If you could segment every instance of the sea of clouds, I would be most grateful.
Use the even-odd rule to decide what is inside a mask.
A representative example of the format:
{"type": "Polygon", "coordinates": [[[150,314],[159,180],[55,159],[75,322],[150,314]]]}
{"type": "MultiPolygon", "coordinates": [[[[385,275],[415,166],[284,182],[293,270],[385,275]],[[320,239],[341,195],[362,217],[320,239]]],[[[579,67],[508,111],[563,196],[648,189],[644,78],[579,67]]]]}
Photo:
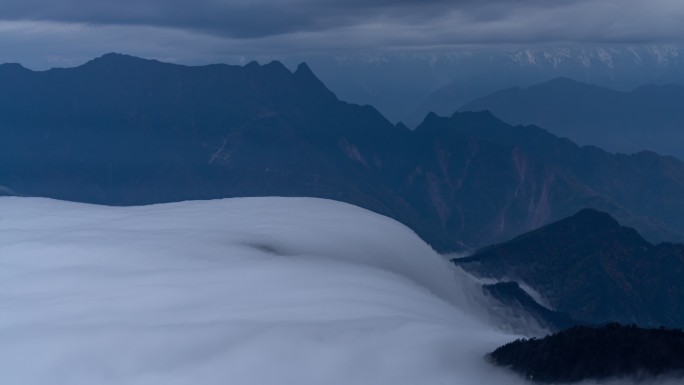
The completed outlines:
{"type": "Polygon", "coordinates": [[[517,337],[496,326],[477,282],[447,262],[407,228],[393,220],[350,205],[327,200],[304,198],[246,198],[174,203],[139,207],[106,207],[35,198],[0,197],[0,374],[3,384],[77,385],[122,384],[168,385],[183,384],[523,384],[522,380],[484,361],[485,353],[517,337]]]}

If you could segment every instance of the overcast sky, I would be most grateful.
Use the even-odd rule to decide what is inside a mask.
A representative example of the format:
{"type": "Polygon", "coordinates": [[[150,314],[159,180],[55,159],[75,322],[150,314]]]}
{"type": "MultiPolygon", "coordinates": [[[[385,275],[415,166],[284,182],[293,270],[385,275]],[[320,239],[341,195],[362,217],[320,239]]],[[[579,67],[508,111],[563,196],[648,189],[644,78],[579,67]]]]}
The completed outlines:
{"type": "Polygon", "coordinates": [[[359,0],[3,0],[0,4],[0,62],[14,61],[35,67],[70,65],[112,51],[187,63],[247,59],[261,55],[275,56],[320,53],[430,50],[435,51],[487,46],[536,46],[542,44],[680,44],[684,37],[684,0],[396,0],[363,1],[359,0]]]}

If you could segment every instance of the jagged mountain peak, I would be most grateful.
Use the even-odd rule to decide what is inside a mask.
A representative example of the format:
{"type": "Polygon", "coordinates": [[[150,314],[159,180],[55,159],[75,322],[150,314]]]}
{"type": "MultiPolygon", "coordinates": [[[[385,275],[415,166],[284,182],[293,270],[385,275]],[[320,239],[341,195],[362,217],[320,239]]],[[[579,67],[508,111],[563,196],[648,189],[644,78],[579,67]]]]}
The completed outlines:
{"type": "Polygon", "coordinates": [[[562,220],[557,223],[562,223],[568,221],[587,221],[596,224],[601,224],[606,226],[615,228],[620,227],[620,223],[607,213],[605,212],[590,208],[586,208],[581,210],[573,216],[563,220],[562,220]]]}
{"type": "Polygon", "coordinates": [[[126,54],[111,52],[91,60],[84,64],[84,66],[117,66],[135,64],[142,64],[163,63],[156,60],[150,59],[146,59],[126,54]]]}
{"type": "Polygon", "coordinates": [[[421,126],[424,126],[429,125],[439,120],[444,118],[439,116],[434,112],[430,111],[424,118],[422,123],[420,124],[416,130],[417,132],[421,126]]]}
{"type": "Polygon", "coordinates": [[[608,249],[617,244],[640,249],[649,248],[654,246],[647,241],[633,228],[623,226],[608,213],[590,208],[585,208],[571,216],[517,237],[505,244],[496,247],[506,247],[503,245],[527,245],[531,242],[555,242],[559,245],[567,244],[572,245],[582,244],[597,249],[604,248],[608,249]]]}
{"type": "Polygon", "coordinates": [[[554,228],[559,228],[570,225],[590,226],[596,228],[615,230],[623,228],[626,229],[628,228],[621,226],[619,222],[609,214],[605,212],[591,208],[584,208],[575,214],[569,217],[548,225],[545,227],[554,228]]]}
{"type": "Polygon", "coordinates": [[[252,60],[243,66],[245,69],[258,68],[261,66],[256,60],[252,60]]]}
{"type": "Polygon", "coordinates": [[[4,64],[0,64],[0,71],[14,71],[31,72],[30,70],[18,63],[2,63],[4,64]]]}
{"type": "Polygon", "coordinates": [[[299,75],[302,76],[315,76],[313,72],[309,66],[304,62],[303,62],[299,64],[298,65],[294,73],[299,75]]]}
{"type": "Polygon", "coordinates": [[[286,73],[288,74],[292,74],[290,70],[281,62],[277,60],[273,60],[268,63],[262,66],[263,67],[270,70],[279,72],[284,74],[286,73]]]}
{"type": "Polygon", "coordinates": [[[337,100],[336,96],[314,73],[311,69],[306,63],[302,62],[297,67],[292,76],[300,83],[312,89],[317,91],[321,97],[326,98],[333,98],[337,100]]]}
{"type": "Polygon", "coordinates": [[[111,52],[91,60],[82,65],[81,67],[91,67],[113,69],[120,69],[134,67],[142,67],[153,66],[171,68],[189,68],[195,70],[200,70],[210,68],[241,68],[245,70],[261,70],[284,76],[292,76],[292,72],[281,62],[277,60],[273,60],[265,64],[261,64],[253,60],[243,66],[238,66],[222,64],[212,64],[200,66],[187,66],[180,64],[160,61],[155,59],[148,59],[121,53],[111,52]]]}

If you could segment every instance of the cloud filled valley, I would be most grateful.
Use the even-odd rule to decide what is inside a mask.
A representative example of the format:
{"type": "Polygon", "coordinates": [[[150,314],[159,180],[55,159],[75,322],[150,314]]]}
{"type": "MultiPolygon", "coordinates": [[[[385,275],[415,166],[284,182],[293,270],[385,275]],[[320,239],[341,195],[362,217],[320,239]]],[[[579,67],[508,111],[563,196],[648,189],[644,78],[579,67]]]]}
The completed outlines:
{"type": "Polygon", "coordinates": [[[292,383],[305,384],[338,383],[378,384],[455,383],[515,384],[524,382],[484,362],[483,355],[497,346],[517,338],[496,328],[483,306],[487,301],[470,277],[449,265],[408,229],[392,220],[343,203],[318,199],[252,198],[189,202],[126,208],[115,208],[30,198],[1,198],[0,203],[0,266],[3,316],[0,322],[0,366],[7,382],[27,384],[89,384],[292,383]]]}
{"type": "Polygon", "coordinates": [[[136,384],[301,383],[393,383],[398,384],[471,382],[510,383],[507,374],[487,366],[481,356],[502,343],[515,338],[488,325],[482,294],[465,274],[454,269],[409,230],[395,221],[349,205],[326,200],[269,198],[204,201],[124,208],[114,208],[29,198],[1,198],[0,203],[0,275],[3,315],[0,321],[0,365],[5,381],[19,384],[136,384]]]}
{"type": "Polygon", "coordinates": [[[684,138],[684,3],[680,0],[426,0],[278,0],[4,0],[0,10],[0,385],[522,385],[545,384],[606,385],[684,385],[684,138]]]}
{"type": "Polygon", "coordinates": [[[0,198],[0,306],[4,309],[0,324],[0,368],[9,384],[149,384],[290,383],[305,384],[454,383],[523,384],[522,380],[485,362],[484,354],[518,337],[502,330],[502,323],[487,313],[488,300],[471,277],[449,264],[402,224],[360,208],[335,201],[306,198],[243,198],[118,208],[35,198],[0,198]]]}
{"type": "MultiPolygon", "coordinates": [[[[435,251],[464,250],[503,242],[510,237],[590,207],[607,212],[608,221],[576,221],[544,237],[563,250],[540,253],[539,246],[550,242],[536,241],[525,257],[564,256],[569,249],[587,257],[584,247],[606,254],[590,242],[603,228],[600,244],[629,260],[625,245],[642,245],[665,254],[655,268],[676,276],[679,245],[653,246],[663,239],[680,240],[684,163],[652,153],[613,155],[596,148],[581,147],[534,126],[511,126],[489,113],[460,112],[446,119],[430,113],[415,131],[389,122],[372,107],[342,103],[303,63],[293,73],[277,61],[266,65],[185,67],[110,53],[75,69],[34,72],[17,65],[2,65],[0,75],[9,85],[3,94],[6,129],[1,132],[0,183],[0,203],[0,369],[11,384],[162,384],[275,383],[317,384],[526,383],[520,377],[486,362],[485,354],[521,335],[540,335],[539,324],[554,330],[560,322],[582,320],[553,302],[535,277],[558,280],[554,275],[536,272],[517,283],[471,277],[435,251]],[[203,200],[239,196],[288,196],[292,198],[239,198],[203,200]],[[624,238],[617,222],[633,226],[624,238]],[[76,201],[123,206],[113,207],[66,201],[76,201]],[[503,301],[510,298],[523,308],[503,301]]],[[[658,285],[649,284],[647,269],[637,268],[637,276],[658,302],[667,283],[661,274],[658,285]]],[[[609,274],[593,281],[601,283],[630,269],[609,263],[609,274]]],[[[601,266],[563,274],[586,281],[587,272],[607,270],[601,266]]],[[[576,299],[586,293],[576,284],[564,293],[576,299]]],[[[614,301],[614,293],[601,291],[595,299],[614,301]]]]}

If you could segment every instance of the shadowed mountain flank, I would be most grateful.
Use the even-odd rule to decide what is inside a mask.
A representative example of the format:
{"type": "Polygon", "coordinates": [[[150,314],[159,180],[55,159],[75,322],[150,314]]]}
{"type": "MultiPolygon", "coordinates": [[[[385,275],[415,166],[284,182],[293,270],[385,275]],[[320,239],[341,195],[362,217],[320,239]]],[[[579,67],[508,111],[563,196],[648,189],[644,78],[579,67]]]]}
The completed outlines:
{"type": "Polygon", "coordinates": [[[439,251],[468,249],[502,241],[588,207],[600,208],[640,230],[649,240],[680,240],[684,231],[684,164],[649,153],[618,157],[590,147],[580,147],[536,127],[513,127],[486,113],[460,113],[448,118],[429,115],[415,131],[391,123],[373,108],[341,102],[303,63],[293,73],[277,61],[263,65],[253,62],[243,66],[213,65],[197,67],[183,66],[110,53],[78,67],[35,72],[13,64],[0,67],[0,187],[14,195],[37,196],[110,205],[135,205],[184,200],[247,196],[310,196],[346,201],[404,222],[439,251]]]}
{"type": "Polygon", "coordinates": [[[483,249],[469,257],[453,260],[457,265],[480,277],[517,280],[524,282],[545,297],[546,301],[556,310],[565,313],[578,320],[595,324],[610,322],[633,323],[647,327],[667,326],[681,328],[684,324],[684,285],[680,282],[684,271],[684,245],[665,243],[655,245],[643,239],[634,229],[622,226],[607,214],[587,209],[573,216],[517,237],[510,241],[483,249]]]}

